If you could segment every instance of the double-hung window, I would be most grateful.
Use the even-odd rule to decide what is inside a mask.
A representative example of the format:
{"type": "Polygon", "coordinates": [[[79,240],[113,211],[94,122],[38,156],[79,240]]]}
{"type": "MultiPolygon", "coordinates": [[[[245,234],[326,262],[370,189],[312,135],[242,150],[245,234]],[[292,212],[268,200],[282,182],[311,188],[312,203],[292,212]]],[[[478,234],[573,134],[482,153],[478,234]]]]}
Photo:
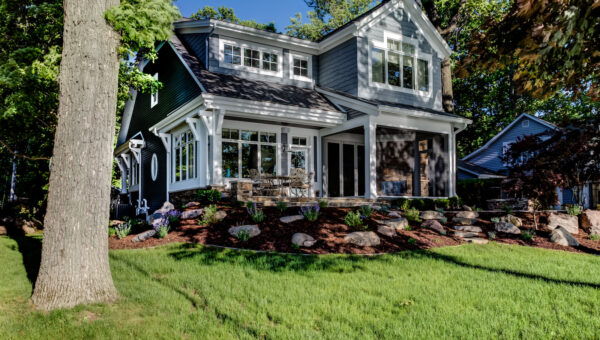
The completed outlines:
{"type": "Polygon", "coordinates": [[[304,77],[308,77],[308,60],[300,58],[293,58],[293,74],[296,76],[304,77]]]}
{"type": "Polygon", "coordinates": [[[220,46],[221,52],[219,65],[222,67],[263,74],[282,76],[280,61],[283,54],[283,50],[275,49],[265,46],[243,42],[220,40],[220,46]]]}
{"type": "Polygon", "coordinates": [[[235,65],[241,65],[241,48],[237,46],[234,46],[229,44],[225,44],[224,47],[224,59],[225,63],[227,63],[235,65]]]}
{"type": "Polygon", "coordinates": [[[256,170],[262,174],[275,175],[277,170],[277,134],[269,132],[222,128],[222,154],[223,174],[224,178],[246,178],[250,177],[250,170],[256,170]]]}
{"type": "Polygon", "coordinates": [[[246,67],[259,68],[260,68],[260,51],[247,48],[245,48],[244,51],[244,64],[246,67]]]}
{"type": "Polygon", "coordinates": [[[181,182],[197,178],[196,151],[196,142],[191,131],[187,130],[174,136],[173,144],[172,175],[172,182],[181,182]]]}
{"type": "Polygon", "coordinates": [[[277,72],[278,70],[278,57],[276,54],[263,52],[262,65],[263,70],[267,70],[277,72]]]}
{"type": "Polygon", "coordinates": [[[416,46],[412,43],[386,37],[385,44],[376,44],[371,50],[371,79],[372,83],[386,84],[401,89],[428,92],[430,77],[429,65],[430,61],[419,56],[417,52],[416,46]]]}

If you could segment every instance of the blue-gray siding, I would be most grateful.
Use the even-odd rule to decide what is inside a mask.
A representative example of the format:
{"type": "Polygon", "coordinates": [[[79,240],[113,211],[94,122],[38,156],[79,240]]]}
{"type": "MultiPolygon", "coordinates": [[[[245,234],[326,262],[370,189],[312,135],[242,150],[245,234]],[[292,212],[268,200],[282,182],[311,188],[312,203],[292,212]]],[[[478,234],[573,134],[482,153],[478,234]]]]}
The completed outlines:
{"type": "Polygon", "coordinates": [[[197,33],[195,34],[186,34],[180,35],[183,41],[192,51],[198,59],[202,62],[205,67],[206,65],[206,56],[207,48],[206,50],[208,33],[197,33]]]}
{"type": "Polygon", "coordinates": [[[358,89],[357,39],[353,38],[343,43],[331,50],[324,53],[319,56],[319,70],[318,85],[330,88],[349,93],[353,95],[358,95],[358,89]]]}
{"type": "Polygon", "coordinates": [[[508,130],[504,134],[485,149],[468,159],[468,161],[475,164],[496,172],[502,170],[506,169],[501,159],[503,152],[503,147],[504,143],[511,143],[517,141],[518,137],[537,134],[551,130],[550,128],[536,121],[525,116],[508,130]],[[526,119],[529,123],[529,127],[523,127],[523,123],[526,119]]]}

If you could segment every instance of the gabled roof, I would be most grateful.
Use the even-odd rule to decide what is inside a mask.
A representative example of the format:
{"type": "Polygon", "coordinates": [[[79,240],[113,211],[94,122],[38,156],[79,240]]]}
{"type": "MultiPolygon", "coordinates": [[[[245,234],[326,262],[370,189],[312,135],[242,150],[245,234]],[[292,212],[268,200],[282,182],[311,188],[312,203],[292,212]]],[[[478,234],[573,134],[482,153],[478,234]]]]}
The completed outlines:
{"type": "Polygon", "coordinates": [[[214,73],[207,70],[198,58],[192,53],[187,48],[181,40],[174,34],[170,39],[170,44],[175,50],[201,88],[203,92],[217,96],[278,104],[325,111],[340,112],[331,102],[322,95],[313,89],[299,87],[291,85],[286,85],[248,79],[232,75],[214,73]]]}
{"type": "Polygon", "coordinates": [[[507,132],[520,121],[526,118],[530,119],[542,125],[547,127],[552,130],[558,130],[559,128],[552,124],[540,118],[530,115],[526,113],[523,113],[512,122],[484,145],[470,154],[464,157],[463,160],[468,160],[470,159],[484,150],[488,148],[497,140],[507,132]]]}
{"type": "Polygon", "coordinates": [[[505,176],[488,169],[467,161],[463,160],[459,160],[457,165],[458,169],[471,174],[479,178],[505,178],[505,176]]]}

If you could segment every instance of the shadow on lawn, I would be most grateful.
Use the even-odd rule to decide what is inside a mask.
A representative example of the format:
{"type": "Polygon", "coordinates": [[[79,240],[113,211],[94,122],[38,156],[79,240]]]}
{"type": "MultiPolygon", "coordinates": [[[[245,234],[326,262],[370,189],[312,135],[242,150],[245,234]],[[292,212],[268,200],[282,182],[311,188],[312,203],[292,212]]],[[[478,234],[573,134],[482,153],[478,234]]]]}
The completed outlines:
{"type": "Polygon", "coordinates": [[[18,250],[22,255],[23,264],[26,270],[29,281],[31,282],[33,287],[37,278],[40,266],[41,259],[42,239],[42,235],[26,236],[12,232],[8,236],[17,242],[18,250]]]}

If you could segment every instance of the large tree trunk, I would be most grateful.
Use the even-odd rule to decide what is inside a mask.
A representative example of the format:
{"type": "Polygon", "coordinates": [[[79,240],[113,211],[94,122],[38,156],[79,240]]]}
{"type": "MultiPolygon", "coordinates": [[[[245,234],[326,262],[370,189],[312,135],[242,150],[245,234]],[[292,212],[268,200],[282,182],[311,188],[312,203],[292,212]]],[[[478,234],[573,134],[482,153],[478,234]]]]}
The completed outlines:
{"type": "Polygon", "coordinates": [[[450,60],[449,56],[442,61],[442,101],[443,107],[446,112],[454,112],[453,98],[452,77],[452,73],[450,60]]]}
{"type": "Polygon", "coordinates": [[[56,130],[48,197],[41,265],[32,298],[36,307],[43,310],[72,307],[79,304],[113,301],[117,296],[111,276],[108,258],[108,229],[112,157],[118,82],[119,58],[118,54],[119,36],[103,19],[106,9],[119,4],[119,0],[64,0],[64,26],[62,59],[60,67],[58,125],[56,130]]]}

